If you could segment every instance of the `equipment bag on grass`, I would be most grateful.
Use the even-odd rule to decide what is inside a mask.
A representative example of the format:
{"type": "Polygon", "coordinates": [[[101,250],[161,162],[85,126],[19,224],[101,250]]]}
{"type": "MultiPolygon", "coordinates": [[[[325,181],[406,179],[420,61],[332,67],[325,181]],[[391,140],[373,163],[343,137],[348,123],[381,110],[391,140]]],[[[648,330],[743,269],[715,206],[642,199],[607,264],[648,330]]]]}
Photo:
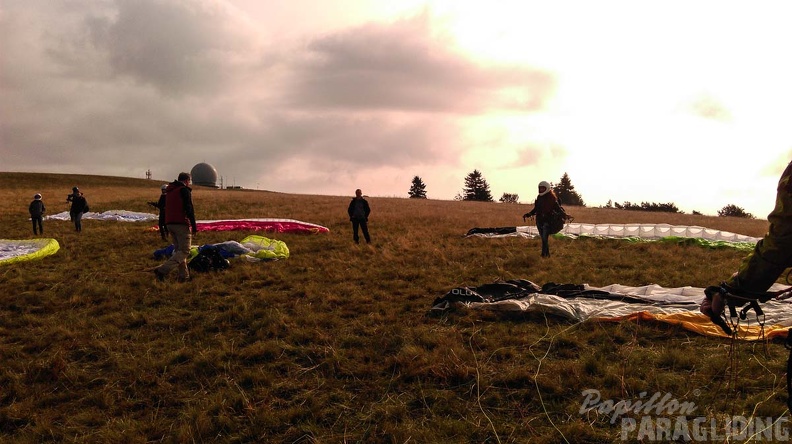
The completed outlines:
{"type": "Polygon", "coordinates": [[[213,246],[206,246],[201,248],[198,254],[189,262],[188,267],[192,270],[199,272],[217,271],[226,269],[230,267],[230,262],[225,258],[222,255],[218,249],[213,246]]]}

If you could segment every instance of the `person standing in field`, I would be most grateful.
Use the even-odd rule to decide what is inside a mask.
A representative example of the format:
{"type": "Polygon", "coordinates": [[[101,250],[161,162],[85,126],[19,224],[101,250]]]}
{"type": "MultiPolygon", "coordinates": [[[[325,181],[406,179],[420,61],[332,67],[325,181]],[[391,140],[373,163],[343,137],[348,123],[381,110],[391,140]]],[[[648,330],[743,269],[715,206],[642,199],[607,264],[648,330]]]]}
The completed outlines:
{"type": "Polygon", "coordinates": [[[33,227],[33,231],[34,235],[43,234],[43,226],[42,224],[43,216],[46,210],[45,206],[42,200],[42,195],[37,193],[34,197],[34,200],[30,203],[29,207],[29,211],[31,218],[33,227]]]}
{"type": "Polygon", "coordinates": [[[89,207],[86,199],[81,191],[75,186],[72,190],[72,194],[67,195],[67,202],[71,202],[70,212],[70,218],[75,225],[75,229],[78,233],[82,231],[81,219],[84,213],[89,211],[89,207]]]}
{"type": "Polygon", "coordinates": [[[158,209],[158,224],[159,232],[161,236],[162,240],[166,240],[168,233],[167,227],[165,221],[165,212],[166,190],[169,184],[165,184],[161,186],[161,194],[157,202],[148,202],[148,204],[158,209]]]}
{"type": "Polygon", "coordinates": [[[553,214],[559,211],[563,212],[559,204],[557,197],[551,188],[548,182],[542,180],[538,185],[538,194],[533,209],[529,212],[523,215],[523,220],[536,216],[536,227],[539,232],[542,244],[542,248],[541,257],[550,257],[549,246],[549,237],[551,229],[551,221],[553,214]]]}
{"type": "Polygon", "coordinates": [[[774,294],[766,292],[788,267],[792,267],[792,162],[790,162],[778,181],[775,207],[768,216],[769,228],[763,238],[759,240],[752,251],[744,259],[737,272],[721,285],[708,287],[705,291],[706,297],[700,307],[700,311],[709,317],[716,324],[723,326],[721,316],[727,304],[727,296],[737,306],[769,300],[774,294]]]}
{"type": "Polygon", "coordinates": [[[154,273],[158,281],[164,281],[165,277],[175,268],[178,268],[178,282],[185,282],[190,279],[187,261],[190,253],[192,236],[197,232],[197,228],[190,188],[191,178],[189,173],[181,172],[176,181],[169,184],[165,190],[165,223],[174,245],[174,251],[171,257],[164,263],[154,269],[154,273]]]}
{"type": "Polygon", "coordinates": [[[363,197],[361,189],[357,189],[355,192],[356,196],[351,201],[348,208],[348,213],[353,229],[353,239],[355,243],[359,243],[359,230],[362,230],[363,235],[367,243],[371,242],[367,224],[368,219],[370,212],[370,208],[367,200],[363,197]]]}

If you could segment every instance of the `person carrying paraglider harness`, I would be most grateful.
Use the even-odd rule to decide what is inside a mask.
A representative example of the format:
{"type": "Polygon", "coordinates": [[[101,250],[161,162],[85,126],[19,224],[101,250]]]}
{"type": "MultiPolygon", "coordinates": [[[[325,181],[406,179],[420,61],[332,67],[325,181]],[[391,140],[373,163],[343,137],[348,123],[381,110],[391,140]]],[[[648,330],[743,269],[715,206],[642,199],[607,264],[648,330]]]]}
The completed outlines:
{"type": "MultiPolygon", "coordinates": [[[[700,307],[700,311],[706,315],[728,335],[733,337],[736,333],[727,322],[724,311],[728,306],[730,319],[746,319],[748,311],[754,310],[758,318],[764,316],[759,304],[774,299],[785,299],[789,297],[791,288],[773,292],[768,290],[792,263],[792,162],[790,162],[782,174],[778,183],[775,207],[768,216],[769,228],[765,235],[756,245],[753,250],[743,261],[738,270],[726,282],[705,288],[705,298],[700,307]],[[737,308],[744,306],[738,315],[737,308]]],[[[789,330],[785,346],[790,350],[787,373],[789,398],[788,404],[792,410],[792,330],[789,330]]]]}
{"type": "Polygon", "coordinates": [[[572,220],[572,217],[567,215],[563,208],[560,205],[557,197],[551,188],[549,183],[545,181],[541,181],[538,185],[538,194],[533,208],[530,212],[523,214],[523,220],[536,216],[536,226],[540,236],[542,244],[542,248],[541,257],[550,257],[548,236],[559,232],[563,227],[566,222],[572,220]]]}

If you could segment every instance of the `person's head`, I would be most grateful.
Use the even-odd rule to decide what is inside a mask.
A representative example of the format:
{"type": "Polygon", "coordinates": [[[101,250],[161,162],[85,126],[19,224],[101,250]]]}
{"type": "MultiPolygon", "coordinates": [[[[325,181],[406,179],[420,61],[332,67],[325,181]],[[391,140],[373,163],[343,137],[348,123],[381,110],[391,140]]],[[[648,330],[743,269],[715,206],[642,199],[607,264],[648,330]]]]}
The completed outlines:
{"type": "Polygon", "coordinates": [[[357,198],[362,197],[362,193],[361,189],[356,189],[355,194],[357,198]]]}
{"type": "Polygon", "coordinates": [[[186,184],[189,184],[191,180],[191,176],[190,174],[185,172],[181,172],[178,176],[177,180],[186,184]]]}
{"type": "Polygon", "coordinates": [[[42,195],[38,193],[34,195],[34,200],[40,200],[42,199],[42,195]]]}
{"type": "Polygon", "coordinates": [[[541,181],[538,185],[538,194],[541,196],[546,194],[551,191],[550,184],[546,181],[541,181]]]}
{"type": "Polygon", "coordinates": [[[166,192],[168,184],[163,184],[161,187],[161,192],[164,193],[166,192]]]}
{"type": "Polygon", "coordinates": [[[78,186],[77,188],[76,186],[72,188],[72,190],[74,194],[78,194],[80,192],[78,188],[78,186]]]}

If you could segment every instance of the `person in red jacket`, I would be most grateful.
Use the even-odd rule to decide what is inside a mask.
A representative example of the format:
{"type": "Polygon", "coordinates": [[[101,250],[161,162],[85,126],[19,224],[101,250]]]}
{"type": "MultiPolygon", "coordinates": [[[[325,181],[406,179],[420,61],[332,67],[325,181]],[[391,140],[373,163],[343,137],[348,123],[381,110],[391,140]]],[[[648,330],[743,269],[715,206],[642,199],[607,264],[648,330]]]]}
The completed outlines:
{"type": "Polygon", "coordinates": [[[166,187],[165,206],[165,223],[174,245],[174,251],[171,257],[164,263],[154,269],[157,280],[162,281],[174,268],[178,267],[178,282],[184,282],[190,279],[187,261],[190,254],[192,236],[197,232],[196,223],[190,189],[191,177],[189,173],[181,172],[177,180],[171,183],[166,187]]]}
{"type": "Polygon", "coordinates": [[[550,187],[549,183],[545,181],[541,181],[538,185],[538,195],[535,201],[534,209],[522,216],[524,220],[531,217],[536,216],[536,225],[539,232],[542,243],[542,250],[541,257],[550,257],[548,237],[550,233],[550,218],[553,213],[559,210],[560,205],[557,197],[550,187]]]}

